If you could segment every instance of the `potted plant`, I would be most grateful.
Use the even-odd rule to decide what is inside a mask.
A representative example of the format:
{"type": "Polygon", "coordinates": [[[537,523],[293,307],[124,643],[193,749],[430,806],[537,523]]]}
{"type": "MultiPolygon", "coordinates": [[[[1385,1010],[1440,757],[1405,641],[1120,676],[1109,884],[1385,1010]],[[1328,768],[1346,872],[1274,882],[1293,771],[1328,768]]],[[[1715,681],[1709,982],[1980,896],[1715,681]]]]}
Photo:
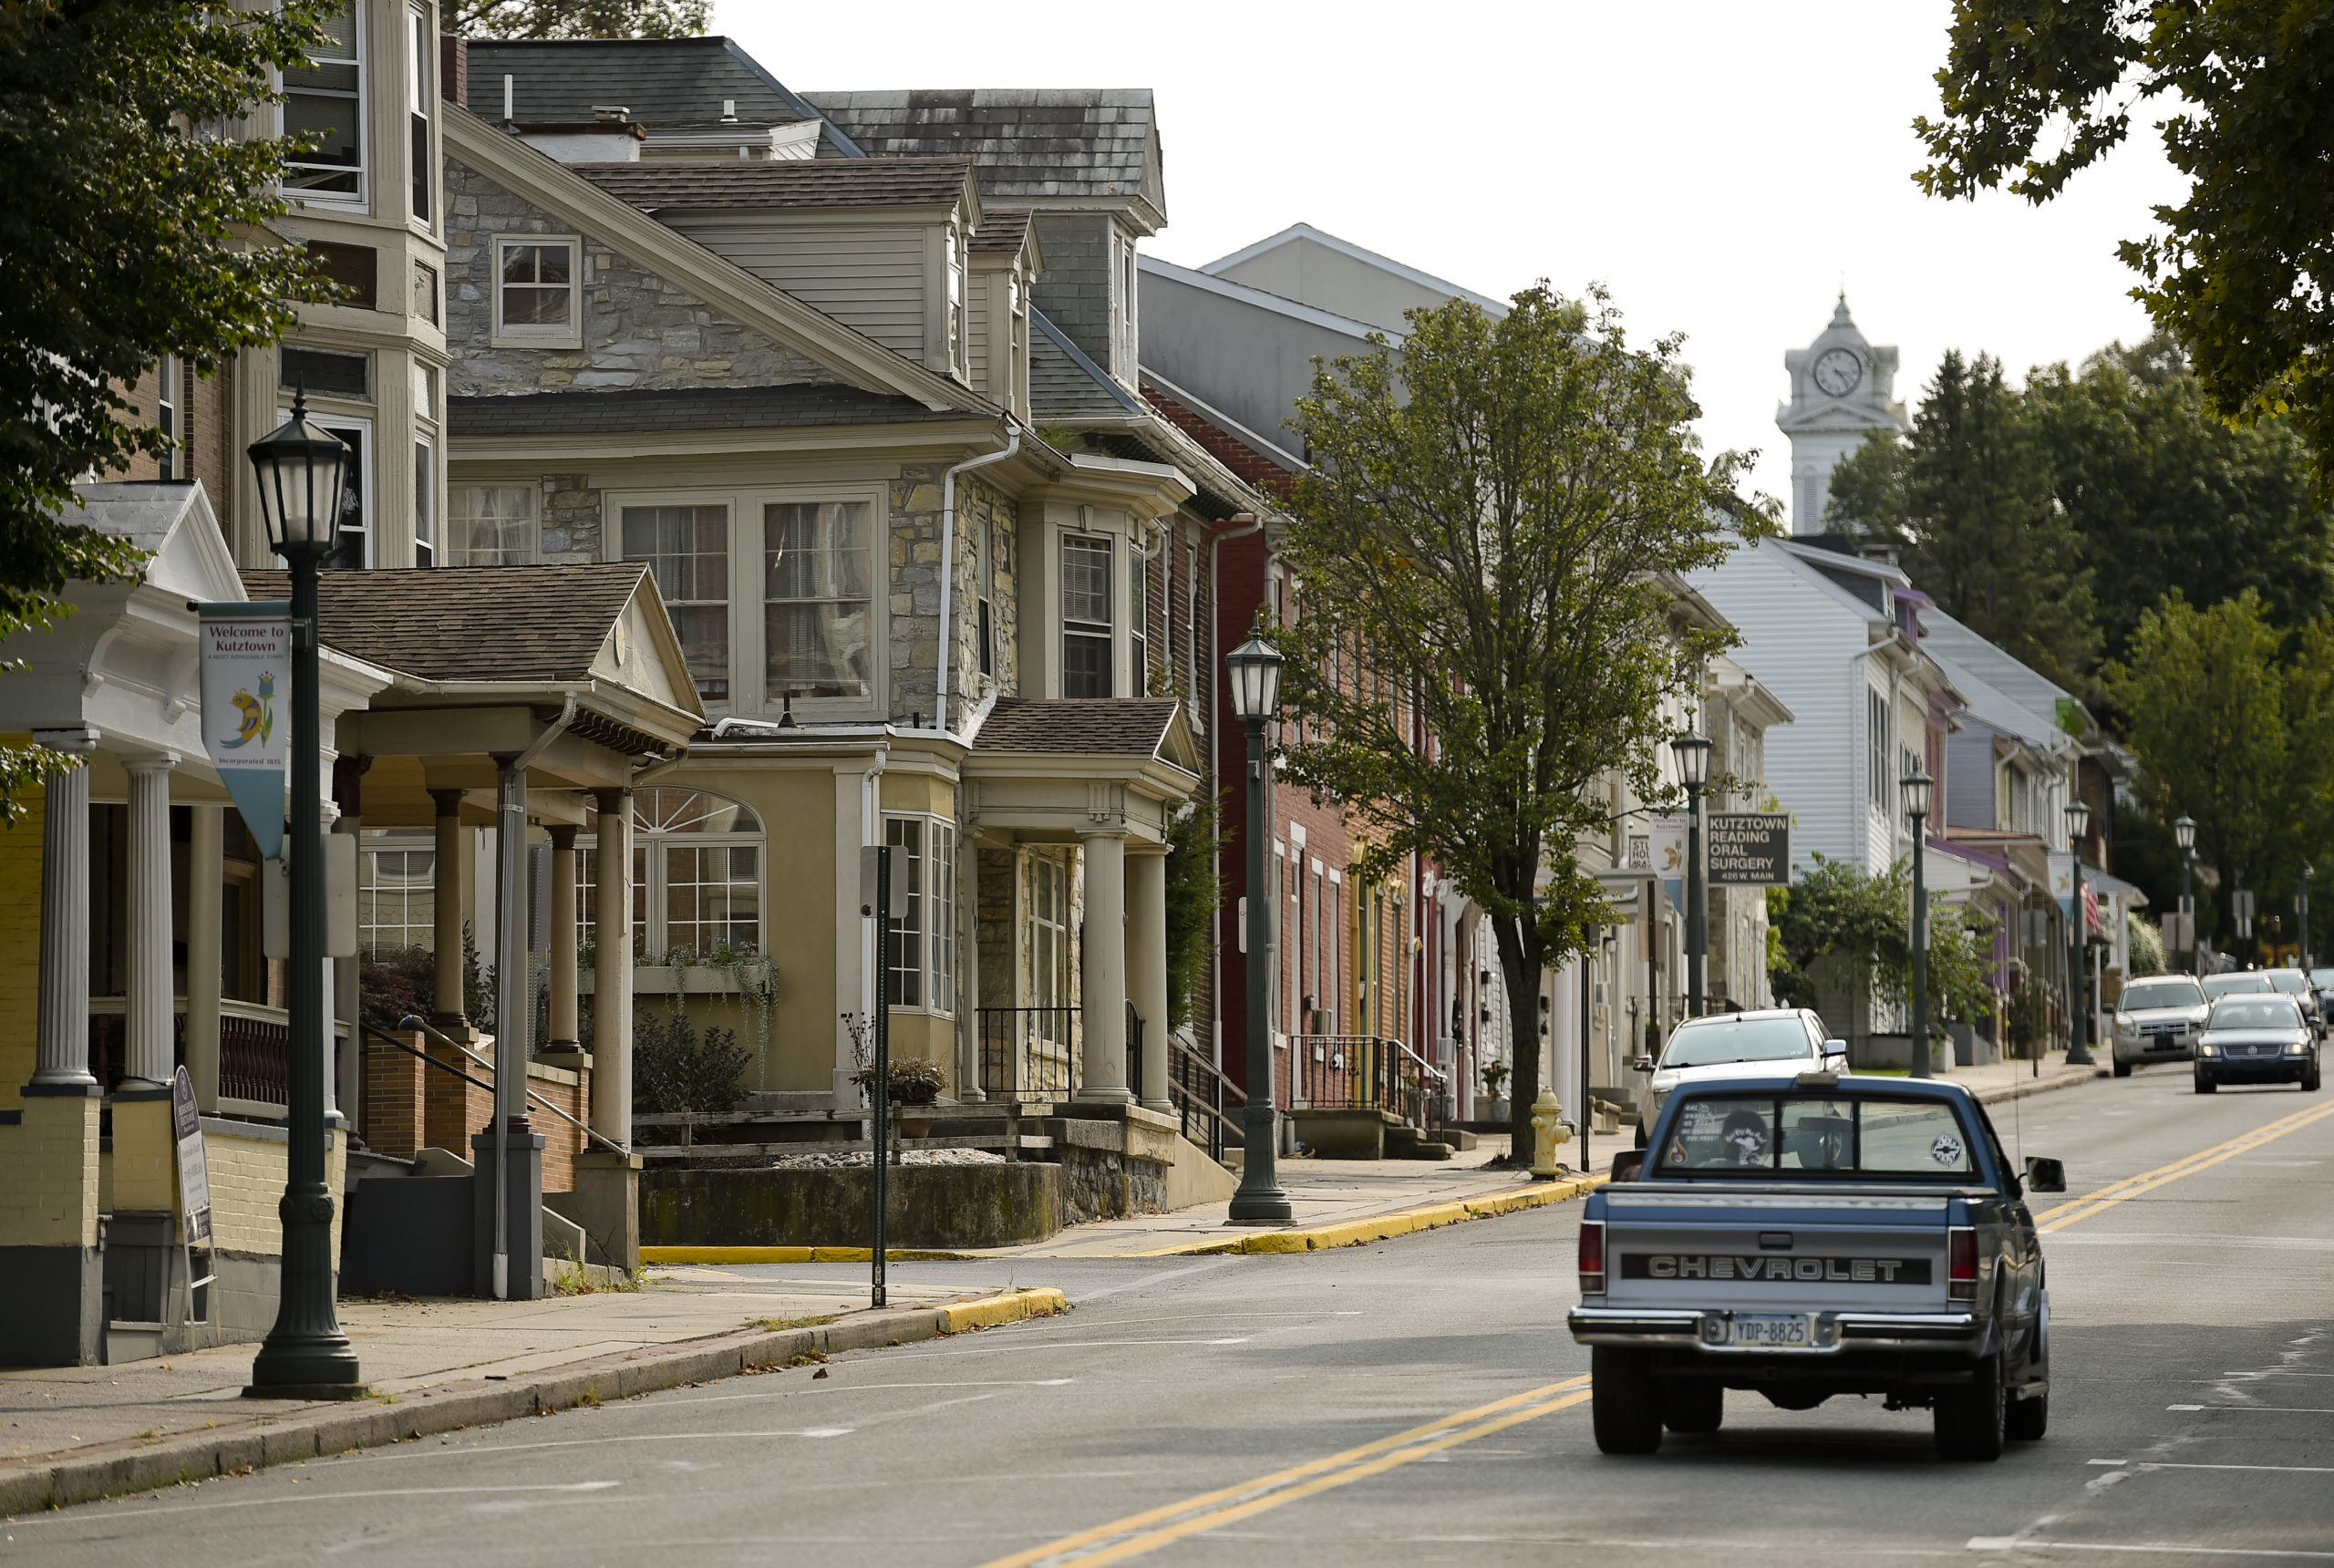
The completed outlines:
{"type": "Polygon", "coordinates": [[[1492,1061],[1479,1069],[1486,1095],[1492,1102],[1489,1113],[1489,1120],[1505,1120],[1508,1114],[1504,1095],[1504,1085],[1511,1073],[1510,1065],[1503,1061],[1492,1061]]]}
{"type": "MultiPolygon", "coordinates": [[[[935,1103],[945,1081],[944,1070],[938,1062],[923,1057],[901,1057],[890,1062],[889,1102],[895,1108],[929,1108],[935,1103]]],[[[929,1115],[913,1116],[903,1114],[900,1119],[902,1135],[919,1138],[929,1132],[933,1118],[929,1115]]],[[[872,1095],[877,1073],[872,1064],[852,1074],[852,1080],[865,1095],[872,1095]]]]}

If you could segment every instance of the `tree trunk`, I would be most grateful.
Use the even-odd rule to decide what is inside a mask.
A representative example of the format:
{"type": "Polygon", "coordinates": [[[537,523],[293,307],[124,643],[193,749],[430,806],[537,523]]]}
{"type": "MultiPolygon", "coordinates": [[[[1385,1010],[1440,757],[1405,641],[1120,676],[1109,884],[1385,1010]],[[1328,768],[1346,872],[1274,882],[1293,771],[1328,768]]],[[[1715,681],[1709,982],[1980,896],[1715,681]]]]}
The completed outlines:
{"type": "Polygon", "coordinates": [[[1542,1087],[1538,1000],[1546,947],[1534,933],[1527,937],[1515,920],[1493,921],[1501,965],[1509,999],[1511,1070],[1510,1164],[1522,1169],[1532,1164],[1535,1146],[1531,1110],[1542,1087]]]}

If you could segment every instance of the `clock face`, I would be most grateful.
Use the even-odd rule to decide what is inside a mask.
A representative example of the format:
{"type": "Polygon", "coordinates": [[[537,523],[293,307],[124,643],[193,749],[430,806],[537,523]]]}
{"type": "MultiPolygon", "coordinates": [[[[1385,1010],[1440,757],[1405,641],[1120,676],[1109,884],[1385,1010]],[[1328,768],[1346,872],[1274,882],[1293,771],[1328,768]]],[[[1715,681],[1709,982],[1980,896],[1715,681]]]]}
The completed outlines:
{"type": "Polygon", "coordinates": [[[1827,351],[1817,359],[1812,370],[1812,379],[1822,391],[1834,397],[1844,397],[1859,385],[1864,370],[1861,359],[1854,352],[1843,347],[1836,347],[1827,351]]]}

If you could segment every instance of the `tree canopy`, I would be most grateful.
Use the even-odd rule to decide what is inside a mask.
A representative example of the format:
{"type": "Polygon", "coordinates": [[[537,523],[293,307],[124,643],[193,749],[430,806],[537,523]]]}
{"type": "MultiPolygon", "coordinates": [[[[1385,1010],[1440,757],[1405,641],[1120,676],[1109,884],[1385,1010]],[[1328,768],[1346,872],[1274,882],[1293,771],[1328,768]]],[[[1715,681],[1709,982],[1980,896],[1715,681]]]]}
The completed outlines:
{"type": "MultiPolygon", "coordinates": [[[[1908,913],[1912,895],[1909,860],[1899,860],[1884,876],[1817,854],[1812,867],[1790,887],[1768,891],[1771,924],[1770,984],[1781,1004],[1820,1008],[1817,972],[1821,961],[1833,960],[1881,997],[1901,1002],[1909,995],[1911,966],[1908,913]]],[[[1973,1021],[1994,1007],[1991,925],[1969,911],[1931,893],[1926,994],[1933,1018],[1973,1021]]]]}
{"type": "MultiPolygon", "coordinates": [[[[103,580],[129,571],[136,552],[71,521],[77,479],[120,470],[134,454],[163,451],[162,432],[139,422],[126,392],[167,353],[203,372],[241,348],[273,342],[294,323],[293,303],[316,289],[307,253],[267,235],[263,225],[286,209],[280,187],[285,140],[224,134],[264,100],[268,72],[304,65],[329,0],[289,0],[255,10],[157,0],[15,0],[0,6],[0,159],[9,170],[7,200],[0,202],[0,635],[50,624],[67,579],[103,580]]],[[[47,758],[46,752],[0,748],[0,803],[9,800],[47,758]]]]}
{"type": "Polygon", "coordinates": [[[2165,5],[2137,0],[1957,0],[1939,83],[1941,115],[1914,121],[1932,160],[1914,177],[1930,194],[1960,199],[1998,186],[2040,204],[2131,136],[2134,110],[2153,101],[2168,111],[2154,123],[2172,165],[2190,181],[2184,201],[2153,209],[2157,232],[2122,242],[2118,254],[2143,280],[2134,291],[2158,326],[2188,350],[2212,408],[2239,421],[2288,413],[2315,449],[2320,481],[2334,476],[2334,186],[2325,170],[2334,141],[2334,98],[2324,89],[2334,67],[2334,0],[2165,5]]]}
{"type": "MultiPolygon", "coordinates": [[[[1636,349],[1605,294],[1570,301],[1542,284],[1519,294],[1500,319],[1462,300],[1410,314],[1407,342],[1321,366],[1296,419],[1314,462],[1298,484],[1285,557],[1294,573],[1296,616],[1275,634],[1287,656],[1283,760],[1288,780],[1347,803],[1378,839],[1354,874],[1361,880],[1414,852],[1428,855],[1492,918],[1510,996],[1536,995],[1542,968],[1580,949],[1606,904],[1572,854],[1578,835],[1612,826],[1592,783],[1621,765],[1646,795],[1660,790],[1650,760],[1720,635],[1673,620],[1675,575],[1721,560],[1736,532],[1772,531],[1768,513],[1740,513],[1732,490],[1743,459],[1730,452],[1706,462],[1690,426],[1698,413],[1676,337],[1636,349]],[[1414,746],[1413,716],[1432,741],[1414,746]]],[[[1529,1006],[1513,1009],[1516,1149],[1530,1148],[1529,1108],[1539,1088],[1537,1016],[1529,1006]]]]}
{"type": "Polygon", "coordinates": [[[704,34],[708,28],[710,0],[451,0],[446,8],[445,29],[464,36],[520,39],[611,39],[687,37],[704,34]]]}

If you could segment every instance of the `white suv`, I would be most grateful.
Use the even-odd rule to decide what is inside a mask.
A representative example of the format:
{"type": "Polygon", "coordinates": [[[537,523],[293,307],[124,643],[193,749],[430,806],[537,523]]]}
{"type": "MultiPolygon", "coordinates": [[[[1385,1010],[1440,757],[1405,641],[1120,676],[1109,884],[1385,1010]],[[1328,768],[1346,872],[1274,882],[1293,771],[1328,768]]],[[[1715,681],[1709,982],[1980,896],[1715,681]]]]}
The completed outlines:
{"type": "Polygon", "coordinates": [[[1682,1085],[1731,1078],[1773,1078],[1780,1073],[1845,1068],[1846,1042],[1828,1037],[1821,1016],[1808,1008],[1777,1008],[1687,1019],[1672,1034],[1658,1061],[1641,1055],[1635,1063],[1637,1071],[1650,1074],[1637,1130],[1637,1147],[1642,1150],[1668,1095],[1682,1085]]]}

